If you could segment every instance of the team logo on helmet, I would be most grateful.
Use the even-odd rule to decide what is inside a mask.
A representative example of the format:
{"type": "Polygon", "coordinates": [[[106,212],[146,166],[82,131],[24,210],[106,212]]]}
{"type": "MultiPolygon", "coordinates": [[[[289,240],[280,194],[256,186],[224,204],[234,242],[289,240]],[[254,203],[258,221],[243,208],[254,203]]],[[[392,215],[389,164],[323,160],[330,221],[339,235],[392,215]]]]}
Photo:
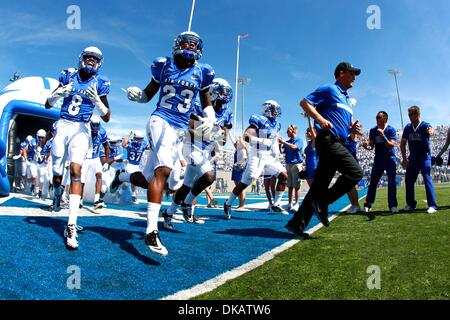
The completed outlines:
{"type": "Polygon", "coordinates": [[[88,47],[83,50],[79,57],[79,62],[78,69],[82,69],[86,72],[90,74],[94,74],[98,72],[103,62],[103,55],[101,51],[96,47],[88,47]]]}
{"type": "Polygon", "coordinates": [[[198,60],[202,57],[203,42],[198,34],[194,32],[187,31],[180,34],[174,39],[173,48],[173,56],[180,54],[187,60],[198,60]],[[189,48],[182,48],[182,43],[194,43],[196,47],[193,51],[189,48]]]}
{"type": "Polygon", "coordinates": [[[279,104],[276,101],[272,100],[266,100],[262,105],[262,114],[267,117],[269,118],[273,118],[280,117],[281,115],[281,108],[279,104]]]}
{"type": "Polygon", "coordinates": [[[226,104],[230,102],[232,100],[233,94],[232,88],[226,80],[221,78],[218,78],[214,79],[211,85],[209,90],[212,102],[218,100],[222,102],[222,104],[226,104]]]}

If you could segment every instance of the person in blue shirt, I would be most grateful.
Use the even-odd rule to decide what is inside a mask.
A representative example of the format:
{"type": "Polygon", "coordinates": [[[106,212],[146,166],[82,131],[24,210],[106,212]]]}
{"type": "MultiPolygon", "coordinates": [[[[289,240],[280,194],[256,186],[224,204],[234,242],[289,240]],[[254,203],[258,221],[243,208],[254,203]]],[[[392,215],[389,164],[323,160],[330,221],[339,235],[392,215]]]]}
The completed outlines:
{"type": "Polygon", "coordinates": [[[410,211],[415,209],[417,204],[415,197],[414,185],[417,179],[419,172],[423,175],[426,193],[428,208],[427,212],[431,214],[437,212],[438,207],[436,202],[436,198],[433,184],[430,172],[431,168],[430,137],[434,133],[432,126],[428,123],[420,120],[420,108],[417,106],[411,106],[408,110],[408,114],[411,122],[405,126],[401,140],[400,148],[402,155],[402,165],[406,172],[405,177],[406,199],[406,205],[403,211],[410,211]],[[409,155],[407,158],[406,149],[407,143],[409,148],[409,155]]]}
{"type": "Polygon", "coordinates": [[[100,157],[100,147],[103,146],[104,150],[105,157],[109,159],[109,153],[110,153],[108,141],[108,137],[105,128],[101,124],[101,119],[97,116],[92,116],[90,122],[91,133],[92,149],[92,153],[87,156],[87,158],[83,164],[82,169],[81,181],[82,185],[82,190],[84,190],[84,186],[86,179],[86,175],[91,169],[95,174],[96,180],[95,180],[94,209],[100,209],[104,207],[104,202],[101,197],[102,181],[103,176],[102,172],[108,168],[108,164],[102,164],[100,157]]]}
{"type": "Polygon", "coordinates": [[[213,160],[212,155],[213,152],[219,153],[219,148],[226,143],[228,132],[232,127],[233,119],[233,112],[228,108],[228,104],[232,99],[232,88],[226,80],[221,78],[215,78],[210,87],[210,95],[216,118],[215,124],[212,133],[205,139],[196,132],[196,120],[203,115],[203,111],[197,103],[191,116],[192,124],[183,146],[183,155],[187,164],[183,185],[176,191],[171,205],[163,214],[166,225],[170,227],[169,219],[175,213],[178,206],[180,205],[183,212],[183,216],[186,222],[192,223],[203,224],[204,220],[198,218],[194,213],[195,206],[194,201],[201,192],[213,184],[216,178],[212,164],[213,160]]]}
{"type": "Polygon", "coordinates": [[[289,231],[304,239],[310,237],[305,231],[311,219],[313,213],[317,212],[319,219],[324,226],[328,226],[328,206],[352,189],[364,176],[361,168],[356,160],[344,145],[351,132],[362,135],[361,126],[358,121],[352,122],[353,113],[352,102],[347,91],[352,88],[356,77],[362,71],[347,62],[342,62],[337,65],[334,72],[336,83],[321,86],[302,100],[300,104],[306,114],[312,117],[315,121],[314,125],[317,132],[316,143],[319,159],[318,165],[313,182],[299,209],[286,226],[289,231]],[[329,188],[330,183],[337,170],[341,174],[333,186],[329,188]]]}
{"type": "Polygon", "coordinates": [[[300,194],[301,181],[299,178],[299,173],[301,170],[301,163],[303,163],[302,151],[303,149],[303,143],[302,139],[297,137],[297,126],[292,124],[288,126],[287,133],[289,140],[285,141],[281,138],[279,140],[280,144],[285,147],[284,148],[286,167],[288,178],[287,184],[288,188],[288,204],[286,208],[287,211],[297,211],[299,206],[300,194]],[[295,200],[293,203],[293,196],[295,193],[295,200]]]}
{"type": "Polygon", "coordinates": [[[67,226],[64,233],[66,248],[73,250],[78,249],[77,230],[76,226],[79,207],[81,200],[81,167],[88,153],[90,142],[90,134],[89,121],[95,109],[104,121],[108,122],[110,118],[110,110],[107,97],[110,91],[110,81],[105,77],[98,74],[103,62],[103,54],[97,47],[88,47],[82,51],[79,57],[78,69],[71,68],[63,70],[60,75],[59,85],[47,100],[45,106],[48,109],[53,107],[62,99],[61,109],[56,132],[52,143],[53,181],[55,197],[51,209],[59,212],[62,193],[61,185],[65,160],[70,161],[70,176],[69,217],[67,226]]]}
{"type": "Polygon", "coordinates": [[[288,212],[281,207],[281,200],[285,190],[288,176],[286,170],[277,156],[279,147],[278,138],[281,125],[278,119],[281,115],[281,107],[275,100],[267,100],[262,105],[262,114],[255,114],[250,117],[249,122],[249,126],[244,133],[245,141],[249,142],[250,146],[250,153],[247,165],[241,180],[233,190],[228,199],[224,204],[224,214],[227,219],[231,219],[231,208],[234,201],[254,180],[259,178],[263,173],[270,176],[277,176],[278,182],[276,189],[275,199],[271,209],[276,212],[286,215],[288,212]]]}
{"type": "MultiPolygon", "coordinates": [[[[144,139],[144,133],[139,130],[132,130],[127,138],[126,136],[122,143],[122,147],[126,150],[127,154],[127,163],[125,168],[126,172],[131,174],[135,172],[142,171],[140,167],[142,157],[145,151],[149,149],[149,145],[144,139]]],[[[131,183],[132,197],[132,202],[137,205],[139,202],[137,199],[137,193],[136,195],[137,186],[131,183]]]]}
{"type": "Polygon", "coordinates": [[[21,153],[25,163],[25,173],[24,175],[26,178],[31,180],[30,189],[30,194],[35,197],[35,188],[37,181],[38,169],[36,161],[37,148],[39,147],[37,140],[30,135],[26,137],[26,145],[21,151],[21,153]]]}
{"type": "Polygon", "coordinates": [[[392,213],[398,213],[398,207],[396,192],[396,157],[395,150],[397,135],[395,128],[387,124],[388,119],[388,115],[384,110],[377,113],[376,118],[377,126],[373,127],[369,132],[369,142],[364,141],[363,147],[368,150],[375,149],[375,155],[374,162],[371,173],[369,186],[365,204],[364,207],[365,212],[369,212],[375,201],[377,186],[385,170],[388,178],[388,206],[392,213]]]}
{"type": "Polygon", "coordinates": [[[316,133],[315,129],[309,126],[306,131],[306,137],[308,141],[304,151],[305,155],[305,160],[306,174],[305,179],[307,182],[309,187],[311,187],[317,167],[318,161],[317,151],[315,147],[315,143],[316,133]]]}
{"type": "Polygon", "coordinates": [[[197,62],[203,55],[203,41],[196,32],[187,31],[180,34],[176,37],[173,44],[172,57],[163,57],[155,59],[151,67],[152,79],[144,90],[134,87],[129,87],[127,93],[130,100],[142,103],[148,103],[159,91],[159,96],[156,107],[147,124],[147,137],[150,143],[151,150],[143,172],[136,172],[131,175],[125,172],[119,172],[111,185],[110,190],[114,192],[121,182],[130,182],[147,190],[147,226],[144,241],[147,247],[153,252],[164,256],[168,254],[168,250],[162,243],[158,230],[158,218],[164,190],[171,171],[178,158],[177,154],[179,138],[189,126],[190,115],[194,108],[195,99],[199,96],[205,117],[200,117],[201,124],[197,129],[207,136],[211,131],[215,122],[215,113],[210,99],[209,88],[215,76],[214,69],[210,65],[197,62]]]}

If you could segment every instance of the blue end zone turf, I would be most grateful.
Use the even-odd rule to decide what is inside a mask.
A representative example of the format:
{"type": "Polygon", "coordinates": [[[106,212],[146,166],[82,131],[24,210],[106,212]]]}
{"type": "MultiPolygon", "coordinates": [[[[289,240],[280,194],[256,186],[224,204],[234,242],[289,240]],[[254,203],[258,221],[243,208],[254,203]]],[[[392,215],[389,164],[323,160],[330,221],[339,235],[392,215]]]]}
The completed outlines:
{"type": "MultiPolygon", "coordinates": [[[[208,218],[204,225],[177,223],[174,230],[167,230],[159,225],[162,240],[169,250],[168,257],[161,257],[150,253],[143,243],[146,220],[141,220],[108,216],[94,217],[78,217],[78,223],[85,228],[79,234],[80,247],[78,251],[67,251],[64,246],[63,231],[68,219],[64,217],[52,217],[0,216],[0,242],[2,246],[0,253],[1,270],[0,275],[0,299],[157,299],[197,285],[241,265],[294,238],[284,227],[292,215],[286,216],[260,211],[239,212],[233,211],[232,220],[225,220],[222,211],[199,208],[196,213],[199,217],[208,218]],[[72,273],[66,273],[70,266],[80,267],[81,277],[81,289],[68,290],[67,282],[72,273]]],[[[26,201],[29,208],[32,203],[25,200],[11,199],[3,204],[1,210],[4,215],[10,206],[22,207],[26,201]]],[[[346,195],[330,207],[330,212],[340,210],[349,203],[346,195]]],[[[314,215],[310,227],[319,223],[314,215]]]]}

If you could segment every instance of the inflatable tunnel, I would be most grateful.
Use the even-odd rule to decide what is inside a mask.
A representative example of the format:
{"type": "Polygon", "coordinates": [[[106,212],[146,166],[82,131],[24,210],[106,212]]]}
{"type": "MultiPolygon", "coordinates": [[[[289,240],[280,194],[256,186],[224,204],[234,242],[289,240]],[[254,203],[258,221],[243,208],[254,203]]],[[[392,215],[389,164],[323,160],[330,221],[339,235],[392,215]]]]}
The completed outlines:
{"type": "Polygon", "coordinates": [[[17,176],[17,166],[13,157],[19,153],[20,149],[20,142],[25,140],[27,135],[31,135],[35,137],[37,130],[42,129],[48,131],[54,121],[58,120],[60,116],[60,108],[59,104],[50,110],[45,109],[45,102],[47,98],[60,83],[55,79],[39,77],[27,77],[18,80],[10,84],[0,92],[0,197],[5,197],[9,195],[14,180],[17,176]]]}

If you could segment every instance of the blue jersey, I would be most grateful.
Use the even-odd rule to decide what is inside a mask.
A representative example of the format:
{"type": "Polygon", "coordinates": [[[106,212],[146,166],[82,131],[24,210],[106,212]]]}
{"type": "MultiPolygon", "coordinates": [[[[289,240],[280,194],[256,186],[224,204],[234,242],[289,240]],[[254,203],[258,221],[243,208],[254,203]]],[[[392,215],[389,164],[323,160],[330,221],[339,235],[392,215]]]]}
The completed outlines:
{"type": "Polygon", "coordinates": [[[50,140],[46,142],[42,149],[38,158],[37,159],[37,163],[39,164],[43,164],[47,154],[51,152],[51,148],[53,140],[50,140]]]}
{"type": "Polygon", "coordinates": [[[153,113],[166,121],[175,128],[183,129],[187,129],[189,125],[189,117],[194,108],[194,103],[199,92],[208,88],[214,79],[215,73],[211,66],[206,64],[196,63],[191,67],[185,70],[180,70],[171,58],[159,58],[154,60],[151,68],[153,80],[160,84],[160,94],[156,109],[153,113]]]}
{"type": "Polygon", "coordinates": [[[311,146],[311,142],[309,142],[305,148],[305,158],[306,169],[309,170],[313,171],[316,170],[318,163],[318,161],[317,150],[311,146]]]}
{"type": "MultiPolygon", "coordinates": [[[[233,118],[233,112],[226,107],[223,107],[219,112],[215,111],[216,121],[214,125],[217,127],[230,129],[232,128],[233,118]]],[[[193,113],[198,116],[204,116],[202,107],[201,107],[200,103],[196,101],[193,113]]],[[[202,144],[202,149],[204,150],[214,142],[212,141],[203,141],[202,144]]]]}
{"type": "MultiPolygon", "coordinates": [[[[263,115],[252,115],[249,120],[249,124],[255,126],[257,129],[257,133],[259,138],[263,138],[274,139],[278,134],[281,128],[281,124],[278,122],[277,118],[268,118],[263,115]]],[[[271,150],[271,146],[268,147],[263,145],[258,144],[257,148],[261,151],[267,151],[271,150]]]]}
{"type": "Polygon", "coordinates": [[[34,158],[36,151],[36,150],[38,146],[36,139],[33,138],[29,143],[27,143],[28,150],[27,151],[27,159],[28,161],[32,161],[34,158]]]}
{"type": "Polygon", "coordinates": [[[61,108],[61,118],[75,122],[88,122],[93,112],[94,106],[91,100],[86,95],[87,89],[93,85],[97,85],[97,92],[100,97],[107,95],[110,91],[110,82],[106,77],[98,75],[92,77],[84,83],[82,81],[77,70],[72,68],[62,71],[59,80],[60,84],[64,86],[72,82],[72,91],[68,96],[64,98],[61,108]]]}
{"type": "MultiPolygon", "coordinates": [[[[119,155],[123,155],[123,148],[119,145],[121,144],[109,144],[110,151],[109,158],[110,159],[111,159],[119,155]]],[[[100,157],[105,157],[105,151],[102,145],[100,148],[100,157]]]]}
{"type": "MultiPolygon", "coordinates": [[[[336,82],[337,83],[322,86],[317,89],[306,97],[305,100],[317,109],[321,116],[330,122],[334,126],[330,130],[334,135],[337,138],[343,143],[348,139],[353,112],[349,96],[346,90],[343,89],[340,84],[336,82]]],[[[317,132],[323,131],[315,120],[314,125],[317,132]]]]}
{"type": "Polygon", "coordinates": [[[298,164],[303,162],[302,154],[303,144],[302,139],[295,137],[297,138],[290,138],[287,142],[294,145],[298,147],[298,150],[294,150],[287,146],[283,145],[283,149],[285,154],[285,162],[289,164],[298,164]]]}
{"type": "Polygon", "coordinates": [[[148,146],[148,144],[145,140],[141,142],[129,142],[127,148],[126,147],[127,153],[127,159],[129,163],[135,165],[139,165],[142,158],[142,156],[145,150],[148,146]]]}
{"type": "Polygon", "coordinates": [[[427,128],[432,127],[429,123],[421,121],[415,129],[412,123],[407,124],[403,132],[402,139],[406,139],[408,142],[409,150],[410,154],[409,159],[414,159],[427,160],[431,159],[430,148],[430,138],[427,132],[427,128]]]}
{"type": "MultiPolygon", "coordinates": [[[[383,161],[392,157],[395,158],[395,148],[391,148],[387,147],[385,143],[385,139],[379,134],[378,130],[378,126],[376,126],[370,130],[369,135],[369,140],[373,141],[375,149],[375,157],[374,161],[376,162],[383,161]]],[[[388,124],[384,130],[384,136],[389,140],[396,140],[397,137],[396,130],[388,124]]]]}
{"type": "Polygon", "coordinates": [[[100,146],[107,142],[108,137],[107,136],[106,130],[102,127],[101,126],[97,134],[91,134],[93,146],[92,151],[92,159],[98,158],[100,153],[100,146]]]}
{"type": "Polygon", "coordinates": [[[25,141],[24,141],[20,143],[20,150],[24,150],[27,146],[29,144],[25,141]]]}

